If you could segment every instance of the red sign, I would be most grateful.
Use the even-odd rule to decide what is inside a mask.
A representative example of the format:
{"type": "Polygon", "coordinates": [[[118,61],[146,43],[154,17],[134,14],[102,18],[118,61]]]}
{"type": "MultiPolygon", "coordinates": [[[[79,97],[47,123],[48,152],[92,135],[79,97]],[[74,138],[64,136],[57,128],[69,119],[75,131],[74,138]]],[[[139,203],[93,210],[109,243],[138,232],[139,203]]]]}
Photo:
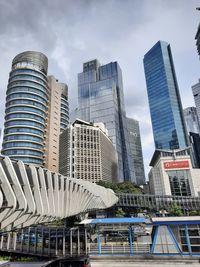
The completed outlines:
{"type": "Polygon", "coordinates": [[[189,168],[189,161],[185,160],[186,161],[176,161],[168,162],[164,162],[164,168],[167,169],[178,169],[185,168],[189,168]]]}

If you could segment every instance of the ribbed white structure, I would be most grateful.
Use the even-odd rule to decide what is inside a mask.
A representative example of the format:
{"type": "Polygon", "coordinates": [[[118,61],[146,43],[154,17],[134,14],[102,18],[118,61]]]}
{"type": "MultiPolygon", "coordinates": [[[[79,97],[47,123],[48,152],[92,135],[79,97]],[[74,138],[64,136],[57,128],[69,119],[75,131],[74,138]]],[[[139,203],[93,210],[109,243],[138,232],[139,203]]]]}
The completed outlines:
{"type": "Polygon", "coordinates": [[[71,216],[93,209],[98,209],[107,208],[113,206],[118,200],[113,191],[89,182],[71,178],[68,178],[61,175],[31,164],[25,164],[21,161],[11,161],[9,157],[0,157],[0,217],[1,229],[8,230],[15,228],[27,227],[33,224],[37,224],[51,221],[71,216]]]}

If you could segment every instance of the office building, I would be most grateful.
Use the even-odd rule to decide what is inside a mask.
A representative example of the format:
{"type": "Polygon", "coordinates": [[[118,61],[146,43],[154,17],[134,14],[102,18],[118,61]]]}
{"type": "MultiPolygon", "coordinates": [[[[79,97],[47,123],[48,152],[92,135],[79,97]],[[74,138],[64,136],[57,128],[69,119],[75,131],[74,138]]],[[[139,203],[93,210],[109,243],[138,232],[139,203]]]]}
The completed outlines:
{"type": "Polygon", "coordinates": [[[184,148],[188,146],[188,140],[184,118],[179,90],[176,77],[173,61],[170,45],[167,43],[162,41],[158,41],[144,56],[144,66],[147,89],[153,131],[155,146],[156,149],[175,149],[184,148]]]}
{"type": "Polygon", "coordinates": [[[200,169],[194,169],[191,162],[190,155],[190,149],[186,148],[186,149],[170,151],[172,150],[156,150],[152,158],[150,165],[152,167],[149,173],[149,185],[151,194],[160,195],[184,196],[188,196],[199,197],[200,195],[200,169]]]}
{"type": "Polygon", "coordinates": [[[83,64],[83,72],[78,74],[78,114],[82,120],[90,122],[103,122],[108,131],[108,135],[116,148],[118,160],[118,181],[127,181],[136,182],[135,171],[131,156],[130,144],[129,143],[124,101],[122,77],[122,73],[119,64],[116,62],[112,62],[101,66],[97,59],[83,64]]]}
{"type": "Polygon", "coordinates": [[[60,85],[61,101],[61,105],[60,110],[61,114],[60,125],[60,132],[61,132],[65,129],[66,129],[69,123],[69,110],[68,93],[68,88],[66,84],[64,83],[59,83],[60,85]]]}
{"type": "Polygon", "coordinates": [[[189,139],[191,150],[191,154],[192,164],[194,168],[200,168],[200,135],[196,133],[190,132],[189,133],[189,139]]]}
{"type": "Polygon", "coordinates": [[[131,118],[127,118],[127,124],[129,136],[129,138],[131,150],[133,165],[135,167],[135,171],[136,181],[137,185],[144,185],[145,183],[145,176],[144,167],[142,150],[140,133],[139,124],[140,123],[136,120],[131,118]]]}
{"type": "Polygon", "coordinates": [[[59,172],[59,138],[60,134],[68,125],[69,112],[68,107],[68,90],[67,85],[63,83],[59,83],[57,79],[53,76],[48,76],[49,101],[48,102],[47,122],[46,127],[45,143],[44,152],[44,166],[52,171],[59,172]]]}
{"type": "Polygon", "coordinates": [[[200,55],[200,23],[198,26],[197,32],[195,37],[197,49],[198,54],[200,55]]]}
{"type": "Polygon", "coordinates": [[[3,143],[1,153],[14,159],[21,160],[26,163],[31,163],[43,165],[44,159],[44,146],[46,125],[45,127],[46,120],[46,116],[48,109],[48,95],[47,76],[48,60],[46,56],[38,52],[27,51],[29,52],[24,52],[16,56],[13,60],[12,65],[12,69],[10,73],[7,90],[6,97],[5,124],[3,143]]]}
{"type": "Polygon", "coordinates": [[[27,51],[17,55],[13,60],[12,65],[12,69],[10,73],[6,95],[6,100],[5,119],[2,149],[1,153],[14,159],[21,160],[26,163],[30,163],[43,166],[53,171],[58,171],[58,165],[59,137],[60,131],[61,95],[62,90],[58,88],[58,83],[53,76],[47,77],[48,65],[48,60],[46,56],[39,52],[27,51]]]}
{"type": "Polygon", "coordinates": [[[193,167],[198,168],[200,168],[200,137],[199,135],[200,131],[200,127],[199,120],[197,114],[196,108],[194,107],[189,107],[185,109],[184,110],[184,114],[186,125],[187,131],[189,138],[189,142],[191,149],[191,158],[193,167]]]}
{"type": "Polygon", "coordinates": [[[86,180],[95,183],[103,180],[104,181],[115,182],[117,178],[117,156],[115,148],[108,136],[108,132],[103,123],[89,123],[78,119],[71,125],[61,133],[60,138],[60,155],[59,172],[64,175],[73,178],[86,180]]]}
{"type": "Polygon", "coordinates": [[[200,125],[199,120],[197,115],[197,111],[195,107],[187,107],[189,108],[185,108],[183,112],[184,112],[184,116],[186,124],[187,131],[188,133],[190,132],[198,134],[200,133],[200,125]]]}
{"type": "Polygon", "coordinates": [[[192,91],[193,95],[196,108],[197,114],[199,121],[200,124],[200,78],[199,80],[196,84],[192,86],[192,91]]]}

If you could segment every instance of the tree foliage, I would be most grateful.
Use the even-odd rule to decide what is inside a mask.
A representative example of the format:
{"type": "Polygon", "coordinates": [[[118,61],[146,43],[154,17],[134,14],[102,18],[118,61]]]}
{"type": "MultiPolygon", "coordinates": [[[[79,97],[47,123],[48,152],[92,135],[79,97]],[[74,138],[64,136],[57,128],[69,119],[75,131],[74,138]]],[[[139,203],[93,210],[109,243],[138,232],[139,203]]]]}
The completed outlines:
{"type": "Polygon", "coordinates": [[[174,202],[171,206],[171,208],[169,210],[169,214],[172,216],[183,216],[183,212],[180,206],[175,203],[174,202]]]}
{"type": "Polygon", "coordinates": [[[113,183],[109,182],[100,181],[96,184],[103,186],[103,187],[112,189],[115,193],[128,193],[137,194],[141,194],[143,193],[141,188],[138,186],[130,182],[117,183],[113,183]]]}

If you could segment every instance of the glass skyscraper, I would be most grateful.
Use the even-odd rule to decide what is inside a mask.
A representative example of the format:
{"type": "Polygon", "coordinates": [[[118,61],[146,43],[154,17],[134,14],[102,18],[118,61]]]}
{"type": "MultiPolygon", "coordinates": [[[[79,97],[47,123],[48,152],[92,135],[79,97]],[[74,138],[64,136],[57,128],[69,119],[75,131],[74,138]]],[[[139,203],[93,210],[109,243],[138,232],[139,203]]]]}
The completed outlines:
{"type": "Polygon", "coordinates": [[[192,86],[192,91],[193,95],[196,108],[197,114],[199,121],[200,124],[200,78],[199,81],[195,84],[192,86]]]}
{"type": "Polygon", "coordinates": [[[199,119],[197,115],[197,111],[195,107],[188,107],[183,110],[184,114],[184,116],[186,124],[187,131],[188,133],[190,132],[198,134],[200,133],[200,128],[199,119]]]}
{"type": "Polygon", "coordinates": [[[131,118],[127,118],[127,125],[129,134],[129,138],[131,150],[132,158],[135,169],[136,180],[137,185],[144,185],[145,183],[145,176],[144,167],[142,150],[140,133],[139,122],[136,120],[131,118]]]}
{"type": "Polygon", "coordinates": [[[32,163],[42,165],[44,158],[44,154],[43,150],[44,146],[44,141],[46,117],[48,106],[47,72],[48,60],[44,54],[38,52],[28,51],[17,55],[13,60],[12,65],[12,69],[10,73],[6,95],[5,126],[2,149],[1,153],[14,159],[21,160],[26,163],[32,163]]]}
{"type": "Polygon", "coordinates": [[[176,77],[173,61],[170,45],[167,43],[162,41],[158,41],[144,56],[144,66],[146,81],[149,104],[153,130],[154,140],[156,149],[173,149],[184,148],[188,146],[188,141],[186,131],[186,129],[179,90],[176,77]]]}
{"type": "Polygon", "coordinates": [[[131,157],[131,151],[129,141],[126,118],[124,103],[122,76],[121,70],[117,62],[112,62],[108,64],[100,66],[100,63],[96,60],[91,61],[83,64],[83,72],[78,74],[78,103],[79,105],[77,113],[80,119],[90,122],[103,122],[108,130],[108,135],[112,141],[116,149],[118,157],[118,181],[129,181],[136,182],[134,167],[131,157]]]}
{"type": "Polygon", "coordinates": [[[12,65],[12,69],[10,73],[6,95],[5,125],[3,141],[1,153],[13,159],[20,160],[26,163],[30,163],[40,165],[52,171],[58,172],[59,148],[59,138],[60,132],[68,126],[69,115],[68,106],[68,90],[67,85],[63,83],[59,83],[57,79],[53,76],[47,76],[48,60],[46,56],[39,52],[31,51],[27,51],[17,55],[13,60],[12,65]]]}

